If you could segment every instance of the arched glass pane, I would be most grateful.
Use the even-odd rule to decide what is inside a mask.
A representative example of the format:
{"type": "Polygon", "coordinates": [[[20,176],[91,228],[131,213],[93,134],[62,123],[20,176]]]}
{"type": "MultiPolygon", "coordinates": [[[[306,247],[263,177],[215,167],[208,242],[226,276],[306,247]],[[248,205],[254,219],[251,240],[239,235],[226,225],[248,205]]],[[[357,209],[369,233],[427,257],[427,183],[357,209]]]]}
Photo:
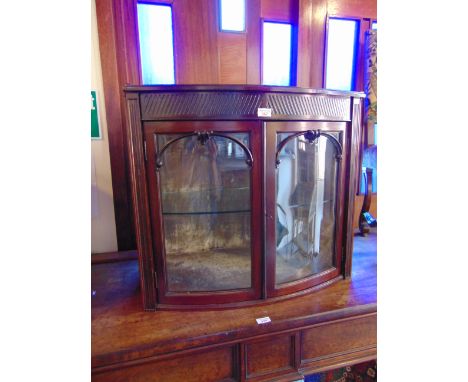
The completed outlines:
{"type": "MultiPolygon", "coordinates": [[[[180,140],[170,145],[163,155],[163,165],[160,169],[160,185],[164,233],[168,291],[175,292],[228,290],[251,287],[251,168],[245,163],[246,155],[240,145],[226,138],[213,136],[203,145],[198,140],[195,135],[180,140]]],[[[165,144],[181,135],[167,134],[156,134],[155,142],[159,152],[165,144]]],[[[249,133],[237,133],[228,135],[238,139],[249,148],[249,133]]]]}
{"type": "MultiPolygon", "coordinates": [[[[302,136],[290,140],[282,150],[279,158],[282,162],[278,165],[276,184],[276,285],[297,280],[319,273],[334,266],[335,214],[338,165],[335,157],[337,153],[336,148],[328,138],[322,136],[311,143],[302,136]]],[[[277,137],[278,144],[293,133],[280,133],[277,137]]],[[[339,140],[339,133],[333,133],[335,137],[339,140]]]]}

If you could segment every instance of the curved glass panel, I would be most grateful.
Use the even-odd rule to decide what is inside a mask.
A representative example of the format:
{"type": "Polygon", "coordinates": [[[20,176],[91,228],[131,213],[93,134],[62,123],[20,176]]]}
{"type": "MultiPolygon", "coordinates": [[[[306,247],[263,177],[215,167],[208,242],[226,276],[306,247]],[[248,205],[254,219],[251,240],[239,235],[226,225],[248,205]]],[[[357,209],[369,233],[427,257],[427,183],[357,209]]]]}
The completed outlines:
{"type": "MultiPolygon", "coordinates": [[[[251,169],[246,163],[246,155],[240,145],[226,138],[213,136],[203,145],[196,136],[190,136],[172,143],[164,153],[162,159],[163,165],[160,169],[160,186],[165,244],[166,268],[168,291],[175,292],[228,290],[251,287],[251,169]]],[[[157,134],[154,139],[158,152],[170,141],[183,135],[167,134],[157,134]]],[[[249,133],[244,133],[228,134],[241,141],[249,148],[249,133]]]]}
{"type": "MultiPolygon", "coordinates": [[[[338,164],[335,158],[337,152],[335,147],[329,139],[322,136],[310,143],[302,135],[288,142],[282,150],[279,157],[280,161],[277,172],[276,187],[276,284],[280,284],[295,281],[321,272],[334,266],[335,214],[338,164]]],[[[294,133],[281,133],[277,135],[277,144],[294,133]]],[[[339,133],[331,133],[339,140],[339,133]]]]}

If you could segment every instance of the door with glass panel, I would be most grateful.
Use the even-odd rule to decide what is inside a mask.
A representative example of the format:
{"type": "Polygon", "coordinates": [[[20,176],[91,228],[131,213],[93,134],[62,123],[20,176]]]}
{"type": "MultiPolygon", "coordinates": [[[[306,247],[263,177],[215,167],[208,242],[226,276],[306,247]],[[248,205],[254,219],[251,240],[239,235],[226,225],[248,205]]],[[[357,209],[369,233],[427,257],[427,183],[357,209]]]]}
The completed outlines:
{"type": "Polygon", "coordinates": [[[266,245],[267,289],[269,298],[310,288],[340,275],[342,254],[341,235],[343,220],[343,192],[342,188],[344,172],[341,167],[346,131],[346,123],[340,122],[317,123],[313,122],[268,122],[266,126],[266,191],[265,198],[267,211],[266,226],[266,245]]]}
{"type": "Polygon", "coordinates": [[[261,253],[261,196],[262,190],[259,157],[261,127],[259,122],[237,122],[233,121],[217,122],[207,121],[185,122],[151,122],[144,126],[148,164],[149,196],[154,225],[153,230],[155,259],[158,279],[158,292],[161,303],[166,304],[176,303],[201,304],[234,302],[260,298],[261,290],[261,271],[260,267],[261,253]]]}

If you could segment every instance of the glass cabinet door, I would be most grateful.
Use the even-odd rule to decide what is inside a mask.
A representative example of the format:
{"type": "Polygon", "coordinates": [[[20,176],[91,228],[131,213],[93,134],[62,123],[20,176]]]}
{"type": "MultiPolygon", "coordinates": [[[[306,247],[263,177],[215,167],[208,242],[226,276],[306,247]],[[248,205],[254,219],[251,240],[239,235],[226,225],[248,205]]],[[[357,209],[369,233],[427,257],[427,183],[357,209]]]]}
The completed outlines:
{"type": "Polygon", "coordinates": [[[253,215],[252,202],[252,168],[253,164],[251,136],[250,132],[239,132],[207,131],[187,133],[154,133],[152,137],[155,153],[155,169],[158,187],[153,190],[158,193],[164,264],[165,292],[169,294],[205,295],[211,292],[223,292],[232,293],[253,289],[253,272],[252,255],[253,251],[252,224],[253,215]]]}
{"type": "MultiPolygon", "coordinates": [[[[228,138],[215,136],[202,145],[196,135],[188,136],[158,133],[155,137],[158,153],[169,142],[177,138],[182,138],[169,146],[161,158],[164,164],[160,170],[160,184],[168,291],[173,292],[230,290],[251,287],[251,233],[250,229],[251,211],[250,194],[251,190],[250,169],[246,161],[246,155],[241,146],[228,138]]],[[[249,147],[249,133],[229,134],[249,147]]]]}
{"type": "Polygon", "coordinates": [[[277,290],[294,284],[300,289],[297,284],[302,280],[308,280],[308,287],[313,286],[313,278],[324,273],[335,273],[338,266],[336,244],[338,191],[342,133],[338,131],[327,131],[311,130],[297,131],[283,131],[269,132],[270,143],[275,146],[274,195],[270,194],[270,208],[275,208],[271,217],[269,230],[274,230],[274,243],[270,239],[268,256],[273,257],[270,261],[270,279],[274,277],[274,283],[270,280],[271,288],[277,290]]]}

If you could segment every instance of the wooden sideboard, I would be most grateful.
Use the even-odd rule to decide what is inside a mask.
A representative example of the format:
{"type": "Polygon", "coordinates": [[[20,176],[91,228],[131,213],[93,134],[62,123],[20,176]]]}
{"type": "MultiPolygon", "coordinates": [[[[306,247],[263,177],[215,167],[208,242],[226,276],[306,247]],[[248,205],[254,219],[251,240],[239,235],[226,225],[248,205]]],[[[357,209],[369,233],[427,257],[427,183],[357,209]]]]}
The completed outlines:
{"type": "Polygon", "coordinates": [[[376,236],[374,231],[367,238],[355,237],[352,273],[352,277],[335,283],[313,293],[274,303],[231,309],[192,311],[161,310],[154,312],[143,312],[139,289],[139,276],[137,260],[92,265],[92,378],[93,382],[110,381],[114,382],[155,381],[300,381],[304,375],[376,358],[376,327],[377,323],[376,284],[376,236]],[[257,325],[256,318],[269,317],[271,322],[257,325]]]}

